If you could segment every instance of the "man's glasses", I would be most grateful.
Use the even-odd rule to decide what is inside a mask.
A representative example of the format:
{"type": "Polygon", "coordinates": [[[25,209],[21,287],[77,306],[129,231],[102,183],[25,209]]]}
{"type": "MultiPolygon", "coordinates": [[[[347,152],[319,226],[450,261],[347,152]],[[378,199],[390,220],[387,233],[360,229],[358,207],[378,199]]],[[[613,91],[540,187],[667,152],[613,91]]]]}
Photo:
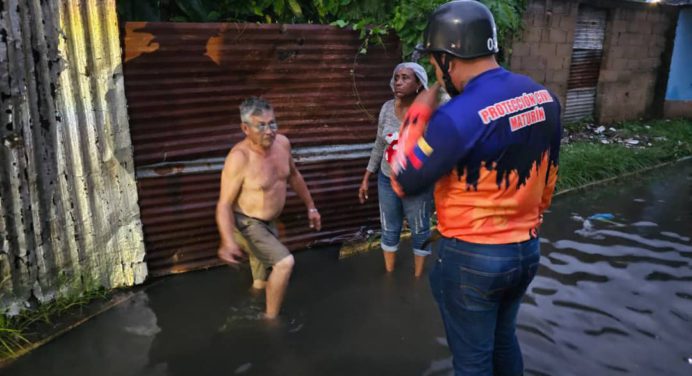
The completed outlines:
{"type": "Polygon", "coordinates": [[[250,126],[260,132],[264,132],[268,130],[277,131],[278,129],[278,125],[276,121],[272,121],[268,123],[260,122],[256,124],[249,124],[250,126]]]}

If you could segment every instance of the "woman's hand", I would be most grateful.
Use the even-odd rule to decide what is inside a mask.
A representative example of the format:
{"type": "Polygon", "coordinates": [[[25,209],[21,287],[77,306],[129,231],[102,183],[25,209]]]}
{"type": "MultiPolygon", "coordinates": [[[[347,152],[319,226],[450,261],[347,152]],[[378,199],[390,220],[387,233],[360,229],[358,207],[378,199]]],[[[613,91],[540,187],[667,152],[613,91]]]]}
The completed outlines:
{"type": "Polygon", "coordinates": [[[360,203],[363,205],[368,198],[368,180],[364,179],[360,185],[358,194],[360,203]]]}
{"type": "Polygon", "coordinates": [[[358,193],[359,200],[361,204],[364,204],[365,202],[368,198],[368,193],[369,179],[372,172],[366,170],[363,177],[358,193]]]}

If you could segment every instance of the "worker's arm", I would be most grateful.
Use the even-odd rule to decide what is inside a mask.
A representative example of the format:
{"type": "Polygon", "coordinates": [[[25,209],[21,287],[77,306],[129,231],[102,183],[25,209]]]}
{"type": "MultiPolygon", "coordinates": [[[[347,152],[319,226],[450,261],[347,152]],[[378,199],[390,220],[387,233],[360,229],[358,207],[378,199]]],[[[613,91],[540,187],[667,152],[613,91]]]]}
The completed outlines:
{"type": "Polygon", "coordinates": [[[442,176],[450,172],[460,159],[467,155],[482,134],[483,129],[477,124],[456,124],[445,111],[438,110],[433,113],[433,107],[429,101],[419,101],[420,95],[408,111],[400,133],[399,148],[393,162],[392,186],[399,196],[414,195],[425,190],[435,183],[442,176]]]}

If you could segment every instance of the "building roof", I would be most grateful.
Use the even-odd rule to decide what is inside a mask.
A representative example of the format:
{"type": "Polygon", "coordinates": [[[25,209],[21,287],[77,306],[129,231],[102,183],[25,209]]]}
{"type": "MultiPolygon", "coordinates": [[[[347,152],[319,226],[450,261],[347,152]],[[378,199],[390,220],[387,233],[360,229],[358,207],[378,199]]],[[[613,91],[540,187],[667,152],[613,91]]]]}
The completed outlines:
{"type": "Polygon", "coordinates": [[[687,5],[692,5],[692,0],[666,0],[662,1],[666,4],[673,5],[680,5],[678,6],[687,5]]]}
{"type": "Polygon", "coordinates": [[[692,5],[692,0],[639,0],[641,1],[649,3],[656,3],[658,2],[669,5],[692,5]]]}
{"type": "Polygon", "coordinates": [[[623,0],[625,1],[641,3],[651,3],[649,4],[659,3],[661,4],[677,6],[692,5],[692,0],[623,0]]]}

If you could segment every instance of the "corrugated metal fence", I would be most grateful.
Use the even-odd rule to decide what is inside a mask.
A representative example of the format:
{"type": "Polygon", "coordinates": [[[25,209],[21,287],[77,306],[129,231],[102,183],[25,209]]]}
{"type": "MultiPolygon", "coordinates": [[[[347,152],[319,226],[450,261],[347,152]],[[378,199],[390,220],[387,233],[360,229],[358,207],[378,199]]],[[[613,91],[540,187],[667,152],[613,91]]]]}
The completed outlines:
{"type": "MultiPolygon", "coordinates": [[[[388,84],[392,69],[401,58],[397,39],[389,37],[382,46],[371,44],[366,55],[358,55],[361,42],[356,32],[323,25],[194,24],[189,23],[127,23],[125,39],[125,79],[149,269],[155,276],[218,264],[216,253],[218,238],[214,217],[221,167],[229,148],[242,137],[237,106],[247,96],[262,95],[273,103],[281,132],[291,140],[299,169],[304,176],[323,218],[323,231],[315,234],[308,229],[305,208],[295,194],[290,194],[279,228],[282,240],[293,250],[320,243],[336,242],[355,234],[362,228],[378,226],[377,201],[372,199],[362,207],[357,201],[357,191],[375,134],[379,107],[392,96],[388,84]]],[[[375,198],[376,182],[373,178],[371,189],[375,198]]]]}
{"type": "Polygon", "coordinates": [[[62,294],[75,293],[101,285],[110,288],[141,283],[147,275],[144,251],[124,93],[115,1],[79,0],[44,1],[34,0],[6,0],[0,4],[0,195],[0,311],[14,311],[32,297],[44,302],[62,294]]]}

